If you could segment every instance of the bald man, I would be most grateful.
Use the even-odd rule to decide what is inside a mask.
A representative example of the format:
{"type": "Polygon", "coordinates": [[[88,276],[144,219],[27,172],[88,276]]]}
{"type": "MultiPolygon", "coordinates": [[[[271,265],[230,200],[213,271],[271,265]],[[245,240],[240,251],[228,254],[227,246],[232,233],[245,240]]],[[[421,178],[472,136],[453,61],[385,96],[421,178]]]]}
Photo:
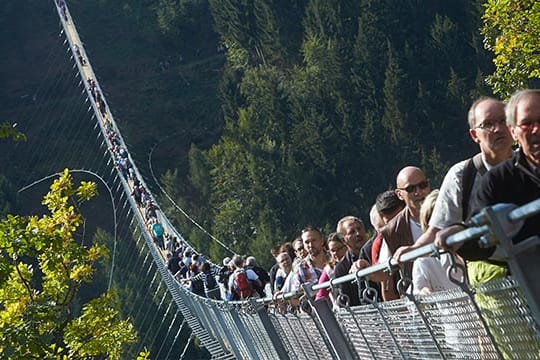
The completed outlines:
{"type": "MultiPolygon", "coordinates": [[[[411,246],[421,236],[422,232],[420,224],[420,209],[424,200],[431,190],[429,182],[424,173],[420,168],[412,166],[407,166],[398,173],[396,180],[396,194],[405,204],[405,208],[400,212],[380,230],[384,240],[380,252],[379,259],[379,263],[387,261],[397,249],[403,246],[411,246]]],[[[382,293],[384,301],[400,298],[394,286],[398,279],[395,275],[393,281],[387,279],[382,286],[382,293]]],[[[405,276],[410,279],[412,275],[412,262],[403,264],[405,276]]]]}

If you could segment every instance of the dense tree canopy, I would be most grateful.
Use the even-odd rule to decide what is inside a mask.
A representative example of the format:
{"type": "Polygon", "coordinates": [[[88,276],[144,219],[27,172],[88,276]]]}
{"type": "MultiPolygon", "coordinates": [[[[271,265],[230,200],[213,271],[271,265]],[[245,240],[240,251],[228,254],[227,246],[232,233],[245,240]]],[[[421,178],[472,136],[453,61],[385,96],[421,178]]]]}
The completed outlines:
{"type": "MultiPolygon", "coordinates": [[[[208,200],[205,219],[216,235],[239,251],[267,259],[270,245],[292,239],[307,222],[331,230],[339,218],[346,215],[366,216],[377,194],[393,186],[395,175],[405,164],[423,166],[436,188],[448,164],[472,154],[466,131],[466,110],[475,95],[486,92],[477,82],[478,73],[486,73],[483,49],[474,46],[480,22],[476,6],[464,1],[448,4],[409,0],[403,1],[340,1],[310,0],[281,3],[269,0],[247,1],[209,1],[216,28],[227,49],[221,96],[225,128],[220,140],[201,156],[190,160],[192,169],[198,169],[189,187],[205,189],[199,198],[208,200]],[[201,181],[200,169],[206,169],[212,182],[201,181]]],[[[214,256],[224,255],[217,247],[210,246],[214,256]]]]}
{"type": "MultiPolygon", "coordinates": [[[[467,136],[466,110],[474,98],[494,91],[504,96],[538,76],[538,4],[534,1],[518,1],[336,0],[294,0],[283,2],[272,0],[129,0],[121,2],[77,2],[69,5],[82,25],[95,27],[82,29],[88,37],[84,42],[93,52],[105,84],[110,85],[111,101],[127,139],[136,147],[135,156],[146,153],[146,146],[178,126],[183,136],[175,145],[175,155],[189,153],[189,159],[163,160],[169,171],[163,171],[163,185],[176,201],[210,232],[241,253],[268,259],[269,245],[294,238],[307,222],[332,230],[339,217],[352,214],[365,219],[376,194],[393,186],[398,169],[406,165],[420,165],[436,188],[449,165],[473,154],[476,148],[467,136]],[[124,34],[127,46],[118,46],[123,38],[109,34],[124,34]],[[492,88],[486,87],[485,74],[493,74],[488,78],[492,88]],[[140,74],[149,76],[134,80],[140,74]],[[131,71],[143,67],[146,71],[131,71]]],[[[215,258],[224,255],[223,249],[178,213],[175,220],[183,234],[215,258]]],[[[8,21],[16,2],[0,14],[8,21]]]]}

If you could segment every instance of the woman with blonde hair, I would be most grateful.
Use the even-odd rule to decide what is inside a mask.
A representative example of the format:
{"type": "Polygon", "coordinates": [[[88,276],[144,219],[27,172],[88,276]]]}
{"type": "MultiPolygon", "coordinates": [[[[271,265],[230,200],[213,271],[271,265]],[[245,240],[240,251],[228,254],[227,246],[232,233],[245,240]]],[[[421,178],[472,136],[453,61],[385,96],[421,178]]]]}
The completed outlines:
{"type": "MultiPolygon", "coordinates": [[[[413,294],[426,295],[436,291],[446,290],[459,287],[448,279],[447,271],[452,264],[452,255],[457,262],[463,265],[463,260],[456,254],[451,255],[447,253],[443,253],[439,258],[431,257],[418,258],[414,261],[412,275],[413,294]]],[[[427,195],[420,209],[420,222],[423,232],[427,229],[439,191],[434,189],[430,194],[427,195]]],[[[452,274],[453,278],[459,278],[463,276],[463,272],[452,274]]]]}

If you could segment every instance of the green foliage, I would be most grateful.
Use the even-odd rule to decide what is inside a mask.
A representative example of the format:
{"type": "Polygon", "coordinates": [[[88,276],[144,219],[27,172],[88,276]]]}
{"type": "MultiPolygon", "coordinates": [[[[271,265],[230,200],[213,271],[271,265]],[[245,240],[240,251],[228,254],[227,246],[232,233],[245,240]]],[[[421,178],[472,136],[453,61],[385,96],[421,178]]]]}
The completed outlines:
{"type": "Polygon", "coordinates": [[[0,222],[0,301],[3,305],[0,311],[0,353],[2,357],[20,359],[32,357],[44,359],[81,358],[93,356],[107,356],[116,360],[121,357],[123,345],[135,341],[135,332],[131,325],[118,317],[119,304],[113,293],[106,293],[84,305],[81,314],[74,313],[74,302],[81,285],[92,280],[95,263],[108,254],[107,249],[102,245],[81,246],[74,239],[74,233],[82,222],[82,216],[75,211],[80,204],[96,195],[95,183],[83,182],[77,187],[73,187],[71,175],[66,171],[52,183],[49,193],[44,197],[43,203],[49,209],[50,215],[26,217],[9,215],[0,222]]]}
{"type": "Polygon", "coordinates": [[[26,140],[26,136],[22,133],[16,130],[15,126],[5,123],[4,124],[0,124],[0,139],[11,137],[12,141],[24,141],[26,140]]]}
{"type": "Polygon", "coordinates": [[[184,15],[184,10],[179,1],[175,0],[160,0],[157,6],[156,13],[157,23],[159,28],[162,32],[166,34],[170,34],[178,36],[179,34],[178,28],[179,28],[181,23],[181,19],[184,15]]]}
{"type": "Polygon", "coordinates": [[[405,76],[394,53],[394,51],[390,43],[388,43],[388,62],[385,74],[385,78],[383,90],[385,103],[386,104],[383,116],[381,120],[382,126],[389,132],[391,140],[395,144],[401,143],[406,137],[404,130],[405,114],[403,110],[404,107],[401,102],[404,97],[402,84],[405,76]]]}
{"type": "Polygon", "coordinates": [[[512,0],[498,1],[490,0],[485,2],[485,11],[482,18],[484,22],[482,33],[485,37],[484,44],[486,48],[494,53],[495,72],[488,77],[487,81],[494,91],[504,97],[508,97],[516,90],[527,87],[531,79],[540,79],[540,58],[538,53],[540,46],[540,2],[533,0],[512,0]]]}

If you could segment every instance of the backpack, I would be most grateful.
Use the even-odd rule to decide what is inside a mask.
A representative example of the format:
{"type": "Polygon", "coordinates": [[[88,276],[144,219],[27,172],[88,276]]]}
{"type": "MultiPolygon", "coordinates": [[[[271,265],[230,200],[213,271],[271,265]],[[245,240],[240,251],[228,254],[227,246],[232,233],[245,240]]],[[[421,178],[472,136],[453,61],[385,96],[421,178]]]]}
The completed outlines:
{"type": "Polygon", "coordinates": [[[234,271],[234,283],[235,285],[234,290],[241,299],[249,298],[252,294],[252,287],[247,277],[246,271],[242,269],[234,271]]]}
{"type": "Polygon", "coordinates": [[[463,211],[462,216],[462,220],[466,221],[471,214],[469,214],[469,203],[472,192],[474,182],[477,172],[483,176],[487,171],[484,165],[482,160],[481,153],[476,154],[476,155],[469,159],[465,167],[462,178],[462,207],[463,211]]]}

